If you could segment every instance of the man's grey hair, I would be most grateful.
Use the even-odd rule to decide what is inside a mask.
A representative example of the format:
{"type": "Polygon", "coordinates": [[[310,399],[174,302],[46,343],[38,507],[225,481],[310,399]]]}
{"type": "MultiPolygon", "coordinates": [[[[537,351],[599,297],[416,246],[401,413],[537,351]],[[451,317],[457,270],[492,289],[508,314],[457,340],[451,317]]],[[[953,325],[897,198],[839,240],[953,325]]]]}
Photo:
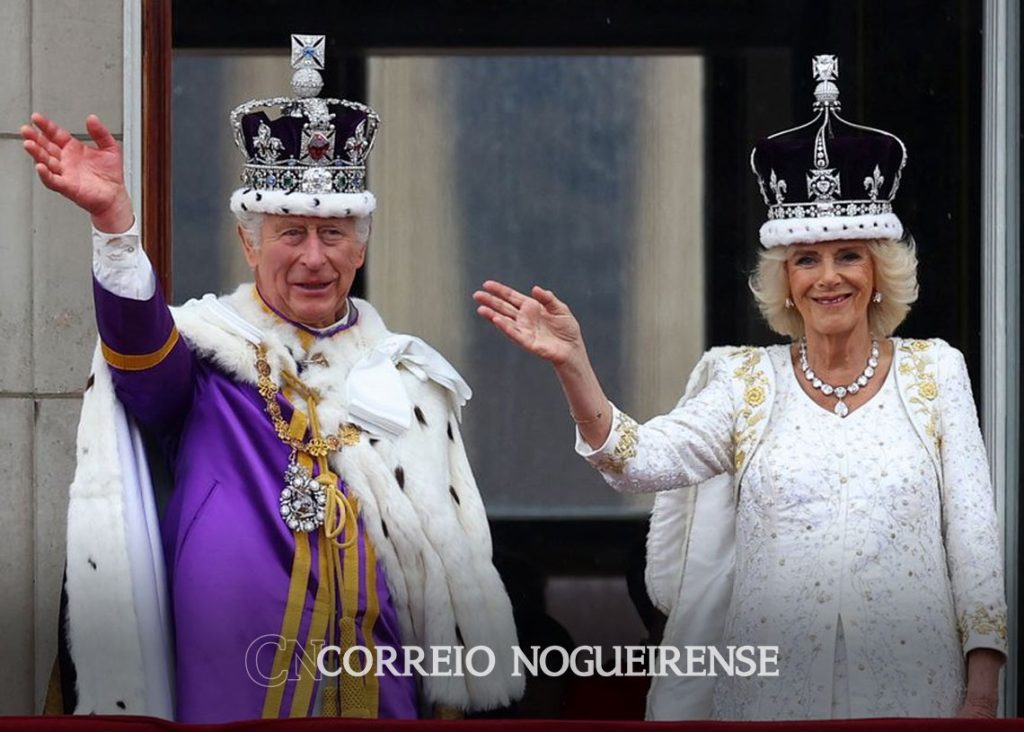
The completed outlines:
{"type": "MultiPolygon", "coordinates": [[[[267,214],[261,212],[239,211],[234,213],[238,222],[254,247],[259,245],[261,241],[262,229],[267,214]]],[[[358,241],[365,245],[368,241],[370,235],[372,219],[371,215],[353,217],[355,235],[358,241]]]]}

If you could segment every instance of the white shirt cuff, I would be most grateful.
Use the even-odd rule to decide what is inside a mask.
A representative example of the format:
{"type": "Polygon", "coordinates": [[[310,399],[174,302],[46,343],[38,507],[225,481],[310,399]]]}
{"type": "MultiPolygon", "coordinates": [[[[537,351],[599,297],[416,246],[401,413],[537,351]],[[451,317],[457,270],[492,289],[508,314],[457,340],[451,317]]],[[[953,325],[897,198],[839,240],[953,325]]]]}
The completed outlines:
{"type": "Polygon", "coordinates": [[[154,295],[156,286],[155,274],[151,264],[142,247],[137,218],[127,231],[113,234],[102,232],[92,226],[93,254],[93,273],[97,281],[107,291],[118,296],[136,300],[148,300],[154,295]]]}
{"type": "Polygon", "coordinates": [[[578,455],[586,459],[590,459],[610,451],[614,445],[617,438],[617,432],[615,428],[616,422],[616,415],[619,410],[609,399],[609,404],[611,412],[611,428],[605,442],[600,446],[596,448],[592,448],[583,437],[578,426],[575,429],[576,436],[575,449],[578,455]]]}

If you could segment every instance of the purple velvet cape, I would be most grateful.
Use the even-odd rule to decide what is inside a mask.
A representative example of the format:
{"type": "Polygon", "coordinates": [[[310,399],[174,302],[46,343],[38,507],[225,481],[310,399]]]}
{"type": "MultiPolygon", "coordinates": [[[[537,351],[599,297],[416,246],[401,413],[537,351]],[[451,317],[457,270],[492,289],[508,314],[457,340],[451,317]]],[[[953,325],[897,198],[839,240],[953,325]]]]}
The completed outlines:
{"type": "MultiPolygon", "coordinates": [[[[195,355],[181,337],[161,362],[143,370],[110,369],[117,396],[133,419],[163,442],[175,485],[161,524],[174,627],[176,720],[204,724],[261,717],[266,688],[252,679],[270,678],[274,646],[253,654],[249,646],[260,637],[279,635],[285,610],[295,542],[279,515],[279,497],[290,449],[276,436],[261,396],[253,386],[239,382],[195,355]]],[[[159,351],[171,335],[175,324],[159,290],[149,301],[118,298],[94,282],[97,323],[102,344],[122,355],[144,355],[159,351]]],[[[416,679],[388,674],[380,678],[380,718],[416,718],[417,710],[416,679]]],[[[400,648],[399,626],[381,564],[375,566],[380,615],[371,632],[377,647],[400,648]]],[[[361,518],[358,523],[360,566],[359,606],[356,614],[357,644],[365,645],[361,624],[367,605],[365,551],[368,540],[361,518]]],[[[299,635],[305,638],[319,578],[317,543],[313,534],[311,575],[299,635]]],[[[291,709],[296,673],[290,673],[281,707],[283,716],[291,709]]],[[[290,420],[293,406],[278,395],[284,420],[290,420]]],[[[344,338],[349,332],[344,329],[331,337],[344,338]]]]}

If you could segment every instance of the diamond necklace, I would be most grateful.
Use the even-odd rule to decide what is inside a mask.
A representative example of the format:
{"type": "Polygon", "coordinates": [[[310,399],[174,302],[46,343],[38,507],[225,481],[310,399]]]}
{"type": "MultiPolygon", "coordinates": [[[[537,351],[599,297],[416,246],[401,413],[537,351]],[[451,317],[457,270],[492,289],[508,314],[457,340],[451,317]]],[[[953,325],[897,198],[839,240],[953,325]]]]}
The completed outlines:
{"type": "Polygon", "coordinates": [[[799,343],[799,364],[804,376],[812,386],[827,396],[835,396],[838,400],[833,409],[834,413],[844,419],[849,413],[849,409],[843,400],[848,396],[858,393],[861,388],[865,387],[874,375],[879,363],[879,344],[877,339],[872,338],[871,350],[864,371],[852,382],[846,386],[834,386],[825,382],[816,375],[810,366],[807,357],[807,344],[805,336],[799,343]]]}

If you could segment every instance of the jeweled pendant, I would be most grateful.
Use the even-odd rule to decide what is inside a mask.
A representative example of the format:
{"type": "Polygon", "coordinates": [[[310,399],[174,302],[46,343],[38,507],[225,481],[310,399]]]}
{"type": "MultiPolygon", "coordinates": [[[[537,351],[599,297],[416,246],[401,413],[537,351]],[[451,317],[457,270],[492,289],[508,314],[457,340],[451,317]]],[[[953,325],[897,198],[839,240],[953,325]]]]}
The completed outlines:
{"type": "Polygon", "coordinates": [[[844,418],[848,415],[849,409],[845,403],[841,400],[836,403],[833,409],[834,413],[838,415],[839,417],[844,418]]]}
{"type": "Polygon", "coordinates": [[[285,486],[282,490],[279,499],[281,517],[290,530],[307,533],[315,532],[324,522],[326,494],[322,485],[302,466],[291,456],[284,477],[285,486]]]}

